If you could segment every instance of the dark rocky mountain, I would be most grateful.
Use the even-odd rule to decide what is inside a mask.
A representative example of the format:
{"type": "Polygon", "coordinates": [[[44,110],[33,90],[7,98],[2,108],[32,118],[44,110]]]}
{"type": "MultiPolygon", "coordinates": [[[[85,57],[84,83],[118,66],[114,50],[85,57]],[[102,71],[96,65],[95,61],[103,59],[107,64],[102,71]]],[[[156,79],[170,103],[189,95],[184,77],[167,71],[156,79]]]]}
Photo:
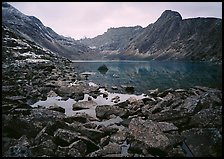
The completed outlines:
{"type": "Polygon", "coordinates": [[[78,42],[71,38],[66,37],[59,35],[52,30],[51,28],[44,26],[40,20],[33,16],[28,16],[22,13],[8,3],[2,3],[2,25],[6,26],[11,29],[18,34],[29,40],[34,42],[47,49],[59,55],[72,59],[77,59],[83,54],[91,50],[86,46],[78,42]]]}
{"type": "Polygon", "coordinates": [[[104,57],[112,59],[151,59],[164,60],[168,59],[175,60],[184,60],[207,61],[220,62],[222,59],[222,19],[214,18],[198,18],[182,19],[181,15],[177,12],[169,10],[165,10],[156,22],[151,24],[144,28],[138,26],[134,27],[125,27],[108,29],[108,31],[103,34],[91,39],[84,39],[80,40],[80,42],[94,48],[94,46],[102,51],[101,53],[104,57]],[[112,51],[114,52],[108,52],[108,50],[112,51]]]}
{"type": "Polygon", "coordinates": [[[163,60],[186,60],[203,61],[222,62],[222,19],[214,18],[198,18],[182,19],[181,15],[177,12],[169,10],[164,11],[157,21],[143,28],[141,26],[129,27],[109,28],[105,33],[94,38],[88,38],[77,40],[59,35],[50,28],[43,25],[41,21],[35,17],[25,15],[7,3],[2,3],[2,25],[11,29],[16,33],[30,41],[32,41],[44,48],[62,56],[72,59],[123,59],[141,59],[148,60],[152,59],[163,60]]]}
{"type": "Polygon", "coordinates": [[[71,61],[62,56],[58,56],[58,55],[44,48],[37,44],[32,41],[30,41],[14,32],[13,30],[5,26],[2,26],[2,66],[10,64],[17,65],[24,65],[27,63],[50,63],[55,62],[59,60],[64,61],[71,62],[71,61]]]}
{"type": "Polygon", "coordinates": [[[91,38],[85,38],[80,40],[80,42],[92,48],[101,50],[114,50],[123,51],[132,39],[142,31],[142,27],[140,26],[135,26],[133,27],[125,27],[113,28],[109,28],[104,34],[96,36],[97,37],[91,38]]]}
{"type": "Polygon", "coordinates": [[[222,20],[215,18],[200,18],[182,19],[181,15],[177,12],[166,10],[157,21],[153,24],[148,25],[140,34],[129,43],[129,45],[125,51],[126,54],[137,54],[141,55],[150,59],[183,59],[192,60],[215,61],[222,61],[222,20]]]}

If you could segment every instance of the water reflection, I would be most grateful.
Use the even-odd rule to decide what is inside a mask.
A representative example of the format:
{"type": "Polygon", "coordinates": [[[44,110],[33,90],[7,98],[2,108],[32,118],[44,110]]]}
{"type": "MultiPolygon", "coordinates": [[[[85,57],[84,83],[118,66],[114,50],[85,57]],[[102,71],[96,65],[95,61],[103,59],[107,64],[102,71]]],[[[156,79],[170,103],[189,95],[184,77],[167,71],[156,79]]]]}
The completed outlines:
{"type": "Polygon", "coordinates": [[[88,79],[100,85],[114,86],[129,85],[135,86],[135,90],[138,92],[144,92],[149,89],[154,89],[158,88],[162,90],[172,87],[173,88],[188,88],[197,85],[212,87],[221,88],[222,86],[222,66],[213,64],[188,62],[174,61],[127,61],[106,62],[96,62],[85,62],[73,63],[73,65],[77,71],[93,71],[97,73],[88,79]],[[96,70],[104,64],[107,66],[108,70],[105,74],[102,74],[96,70]]]}

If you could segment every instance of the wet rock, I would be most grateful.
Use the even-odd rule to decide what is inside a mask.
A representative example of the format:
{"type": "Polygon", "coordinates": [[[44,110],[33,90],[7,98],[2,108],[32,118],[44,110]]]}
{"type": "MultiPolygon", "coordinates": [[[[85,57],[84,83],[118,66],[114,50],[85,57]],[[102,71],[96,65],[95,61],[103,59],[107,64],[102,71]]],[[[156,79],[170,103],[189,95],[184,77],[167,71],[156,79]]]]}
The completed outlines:
{"type": "Polygon", "coordinates": [[[111,99],[111,102],[118,103],[120,101],[120,97],[119,96],[115,96],[115,97],[111,99]]]}
{"type": "Polygon", "coordinates": [[[101,93],[103,94],[103,98],[107,98],[109,94],[106,92],[101,93]]]}
{"type": "Polygon", "coordinates": [[[150,95],[154,95],[155,96],[159,93],[159,89],[158,88],[153,90],[148,90],[149,94],[150,95]]]}
{"type": "Polygon", "coordinates": [[[89,95],[93,97],[95,100],[100,94],[100,92],[98,91],[92,91],[94,92],[90,92],[89,95]]]}
{"type": "Polygon", "coordinates": [[[222,155],[222,136],[218,130],[219,129],[213,128],[192,128],[194,129],[187,130],[182,132],[181,135],[187,139],[185,141],[191,151],[195,157],[221,157],[222,155]]]}
{"type": "Polygon", "coordinates": [[[111,89],[114,90],[118,90],[118,87],[116,86],[112,86],[111,89]]]}
{"type": "Polygon", "coordinates": [[[101,119],[107,119],[109,115],[114,114],[114,115],[122,117],[123,116],[127,115],[128,111],[127,113],[127,110],[122,108],[108,105],[99,105],[101,106],[97,106],[96,109],[96,116],[101,119]]]}
{"type": "Polygon", "coordinates": [[[128,93],[132,93],[130,94],[134,93],[135,89],[134,90],[134,86],[126,86],[125,91],[128,93]]]}
{"type": "Polygon", "coordinates": [[[151,120],[143,120],[140,118],[133,118],[129,124],[130,135],[133,136],[134,139],[143,143],[149,148],[159,149],[159,150],[163,151],[167,150],[167,149],[170,145],[169,139],[166,136],[161,130],[159,126],[154,122],[151,120]]]}
{"type": "Polygon", "coordinates": [[[75,103],[74,103],[72,107],[73,107],[73,110],[75,110],[87,109],[97,106],[97,103],[93,101],[83,101],[75,103]]]}
{"type": "Polygon", "coordinates": [[[108,70],[107,66],[105,64],[101,65],[98,69],[98,71],[102,74],[106,74],[106,73],[108,70]]]}
{"type": "Polygon", "coordinates": [[[65,109],[55,104],[54,106],[49,106],[49,108],[47,109],[60,112],[65,113],[65,109]]]}

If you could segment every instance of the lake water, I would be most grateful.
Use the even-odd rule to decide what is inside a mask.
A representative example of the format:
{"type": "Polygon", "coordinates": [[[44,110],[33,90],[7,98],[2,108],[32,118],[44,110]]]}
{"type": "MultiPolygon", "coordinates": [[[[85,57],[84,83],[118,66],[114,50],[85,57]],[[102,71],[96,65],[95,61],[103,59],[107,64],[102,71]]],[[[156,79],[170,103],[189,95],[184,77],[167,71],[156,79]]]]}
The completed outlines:
{"type": "Polygon", "coordinates": [[[172,61],[152,61],[73,61],[73,65],[76,71],[80,73],[85,72],[92,72],[93,74],[88,77],[88,80],[93,82],[101,86],[107,86],[109,89],[113,86],[117,86],[120,91],[124,90],[123,85],[130,85],[135,87],[135,94],[142,93],[146,93],[150,89],[154,89],[159,88],[160,90],[164,90],[170,88],[178,89],[179,88],[187,88],[195,86],[205,86],[215,88],[222,88],[222,65],[218,64],[214,64],[202,62],[194,62],[172,61]],[[108,70],[107,72],[99,72],[98,68],[104,64],[107,66],[108,70]]]}

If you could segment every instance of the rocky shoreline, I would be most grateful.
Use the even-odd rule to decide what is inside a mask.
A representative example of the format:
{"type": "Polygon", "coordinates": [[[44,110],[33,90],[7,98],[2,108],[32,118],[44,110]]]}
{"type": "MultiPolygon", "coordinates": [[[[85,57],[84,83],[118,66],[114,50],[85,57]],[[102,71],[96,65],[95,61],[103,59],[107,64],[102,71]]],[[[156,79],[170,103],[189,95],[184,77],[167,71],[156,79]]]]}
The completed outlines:
{"type": "Polygon", "coordinates": [[[222,156],[222,91],[217,89],[197,86],[187,89],[179,89],[175,90],[171,88],[165,91],[153,90],[149,90],[147,96],[142,99],[137,99],[132,97],[122,102],[118,102],[111,105],[98,105],[90,100],[100,95],[106,98],[109,94],[99,92],[100,87],[90,85],[84,76],[75,72],[74,68],[70,66],[70,61],[58,58],[55,62],[47,62],[16,64],[4,62],[2,70],[3,74],[2,97],[2,149],[4,157],[37,157],[41,156],[72,157],[159,157],[163,156],[170,157],[218,157],[222,156]],[[53,94],[59,95],[65,100],[69,98],[74,99],[77,103],[72,110],[88,109],[95,106],[96,118],[85,113],[81,113],[70,116],[65,115],[64,109],[59,106],[52,106],[48,108],[40,107],[32,107],[30,106],[39,100],[45,100],[53,94]],[[84,99],[84,93],[92,97],[86,102],[77,102],[84,99]]]}

